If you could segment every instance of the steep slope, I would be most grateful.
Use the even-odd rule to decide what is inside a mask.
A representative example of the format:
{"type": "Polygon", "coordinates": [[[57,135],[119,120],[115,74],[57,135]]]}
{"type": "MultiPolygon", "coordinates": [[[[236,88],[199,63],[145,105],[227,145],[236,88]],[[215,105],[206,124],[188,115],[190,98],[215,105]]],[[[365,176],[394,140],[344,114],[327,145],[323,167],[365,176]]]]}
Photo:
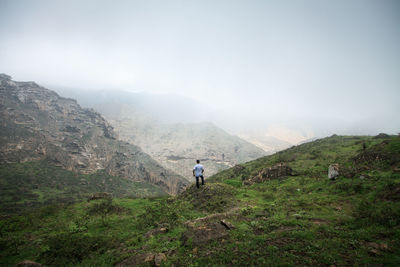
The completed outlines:
{"type": "Polygon", "coordinates": [[[89,109],[81,108],[75,100],[61,97],[56,93],[31,82],[14,82],[9,76],[2,74],[0,78],[0,106],[1,122],[0,163],[26,162],[45,159],[68,170],[86,174],[104,170],[110,175],[123,177],[135,181],[142,181],[161,186],[168,193],[175,194],[184,188],[186,182],[182,177],[162,167],[138,147],[118,140],[111,125],[98,113],[89,109]]]}
{"type": "Polygon", "coordinates": [[[264,150],[236,136],[231,135],[211,123],[201,122],[203,117],[199,114],[204,108],[198,103],[187,99],[171,96],[161,96],[127,92],[116,92],[110,93],[106,91],[98,92],[85,92],[66,91],[66,93],[78,98],[84,103],[100,112],[110,123],[115,129],[121,139],[137,145],[165,167],[181,175],[190,180],[192,176],[191,171],[196,159],[201,159],[206,169],[206,176],[212,175],[219,171],[247,161],[252,160],[267,154],[264,150]]]}
{"type": "Polygon", "coordinates": [[[377,138],[369,137],[333,136],[305,144],[225,170],[210,178],[199,190],[193,185],[174,198],[144,199],[118,199],[88,203],[81,203],[65,208],[49,208],[21,217],[8,218],[0,222],[0,264],[11,266],[27,258],[51,266],[147,266],[151,265],[180,266],[400,266],[400,260],[400,172],[400,137],[383,135],[377,138]],[[335,181],[327,180],[328,166],[338,162],[340,175],[335,181]],[[281,169],[292,170],[285,172],[273,172],[281,169]],[[256,181],[252,184],[244,183],[250,180],[256,181]],[[255,175],[262,179],[254,180],[255,175]]]}

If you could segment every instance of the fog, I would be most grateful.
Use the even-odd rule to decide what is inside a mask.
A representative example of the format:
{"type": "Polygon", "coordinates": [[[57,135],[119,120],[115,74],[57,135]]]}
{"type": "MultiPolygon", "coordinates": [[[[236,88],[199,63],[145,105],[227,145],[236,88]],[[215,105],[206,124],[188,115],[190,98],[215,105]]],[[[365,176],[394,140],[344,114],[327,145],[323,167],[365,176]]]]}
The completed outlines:
{"type": "MultiPolygon", "coordinates": [[[[400,1],[347,0],[331,1],[312,0],[272,1],[63,1],[40,1],[0,0],[0,71],[20,81],[33,80],[50,88],[60,86],[96,92],[96,90],[141,92],[149,95],[168,96],[187,103],[170,103],[183,108],[188,103],[200,112],[184,114],[193,114],[193,121],[209,120],[233,133],[257,134],[278,131],[301,135],[305,138],[335,134],[376,134],[380,132],[395,134],[400,131],[400,48],[400,1]]],[[[179,120],[181,111],[173,115],[179,120]]]]}

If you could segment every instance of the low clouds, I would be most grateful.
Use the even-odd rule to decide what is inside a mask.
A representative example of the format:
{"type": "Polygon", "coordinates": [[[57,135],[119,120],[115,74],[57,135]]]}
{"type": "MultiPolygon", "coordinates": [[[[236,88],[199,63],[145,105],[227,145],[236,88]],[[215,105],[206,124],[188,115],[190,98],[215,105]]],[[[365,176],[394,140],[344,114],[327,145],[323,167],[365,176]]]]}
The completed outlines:
{"type": "Polygon", "coordinates": [[[0,2],[0,71],[11,75],[17,80],[34,80],[39,83],[81,88],[114,90],[118,89],[180,95],[192,98],[222,112],[220,123],[234,132],[246,128],[267,130],[272,125],[282,125],[294,129],[311,129],[316,135],[343,134],[373,134],[383,131],[393,133],[400,131],[399,111],[400,86],[400,53],[397,48],[400,38],[399,2],[392,1],[172,1],[4,1],[0,2]]]}

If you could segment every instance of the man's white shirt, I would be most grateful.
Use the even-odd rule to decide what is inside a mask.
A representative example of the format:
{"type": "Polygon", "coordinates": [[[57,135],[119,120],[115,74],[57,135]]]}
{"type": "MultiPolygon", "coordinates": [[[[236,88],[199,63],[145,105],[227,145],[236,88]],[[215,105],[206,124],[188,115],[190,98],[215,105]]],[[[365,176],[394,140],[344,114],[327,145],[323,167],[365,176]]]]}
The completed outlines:
{"type": "Polygon", "coordinates": [[[203,171],[204,169],[203,165],[199,164],[196,164],[193,169],[195,172],[195,176],[198,177],[203,175],[203,171]]]}

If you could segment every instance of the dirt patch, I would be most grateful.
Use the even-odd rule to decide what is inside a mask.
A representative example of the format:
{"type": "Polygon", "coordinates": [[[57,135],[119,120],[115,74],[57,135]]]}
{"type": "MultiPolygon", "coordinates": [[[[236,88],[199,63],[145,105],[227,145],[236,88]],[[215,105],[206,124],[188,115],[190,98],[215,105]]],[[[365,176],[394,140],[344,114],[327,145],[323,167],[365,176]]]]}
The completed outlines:
{"type": "Polygon", "coordinates": [[[325,225],[329,224],[329,221],[322,219],[314,218],[310,218],[309,220],[312,224],[317,225],[325,225]]]}
{"type": "Polygon", "coordinates": [[[291,231],[297,228],[293,226],[284,226],[279,228],[278,228],[272,231],[274,233],[290,232],[291,231]]]}
{"type": "Polygon", "coordinates": [[[279,247],[282,247],[288,244],[296,242],[296,240],[292,238],[284,237],[280,237],[282,238],[272,239],[267,239],[267,244],[272,245],[279,247]]]}
{"type": "Polygon", "coordinates": [[[203,225],[197,226],[189,226],[187,231],[182,235],[182,241],[185,246],[190,242],[194,246],[199,246],[207,243],[212,240],[218,240],[225,237],[229,235],[229,230],[223,225],[219,222],[215,222],[211,223],[207,223],[203,225]]]}
{"type": "Polygon", "coordinates": [[[185,222],[184,225],[189,227],[193,227],[196,225],[204,224],[218,221],[222,220],[226,220],[228,218],[232,217],[236,217],[237,219],[239,209],[240,208],[236,207],[226,212],[210,214],[210,215],[185,222]]]}
{"type": "Polygon", "coordinates": [[[187,228],[187,230],[182,236],[181,240],[186,246],[190,241],[193,246],[197,246],[205,244],[213,240],[218,240],[223,238],[229,235],[229,231],[234,230],[235,226],[227,219],[237,214],[238,208],[235,208],[227,212],[212,214],[204,217],[189,221],[185,222],[184,224],[187,228]]]}

